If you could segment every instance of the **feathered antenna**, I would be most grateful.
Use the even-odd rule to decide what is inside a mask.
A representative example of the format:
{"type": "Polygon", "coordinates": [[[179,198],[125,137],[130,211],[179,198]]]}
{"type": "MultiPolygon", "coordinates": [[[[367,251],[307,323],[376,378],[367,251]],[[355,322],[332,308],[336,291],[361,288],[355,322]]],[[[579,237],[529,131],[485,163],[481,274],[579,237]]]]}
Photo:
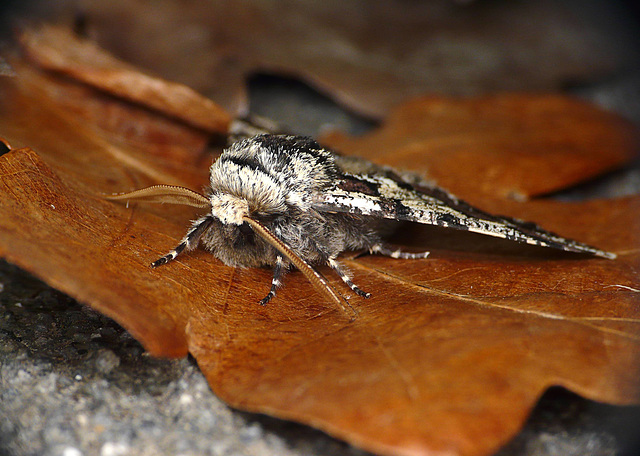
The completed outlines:
{"type": "Polygon", "coordinates": [[[203,195],[185,187],[165,185],[156,185],[126,193],[111,195],[106,195],[104,199],[120,201],[136,200],[154,203],[167,203],[184,205],[201,208],[210,208],[210,201],[203,195]]]}

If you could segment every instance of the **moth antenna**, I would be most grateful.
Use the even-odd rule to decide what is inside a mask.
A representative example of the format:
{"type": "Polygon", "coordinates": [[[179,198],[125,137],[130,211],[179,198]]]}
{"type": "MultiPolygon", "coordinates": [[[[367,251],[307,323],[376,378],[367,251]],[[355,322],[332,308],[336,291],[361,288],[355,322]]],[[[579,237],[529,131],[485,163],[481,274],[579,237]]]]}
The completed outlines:
{"type": "Polygon", "coordinates": [[[254,231],[289,260],[299,269],[318,291],[322,293],[339,306],[349,317],[350,321],[354,321],[357,315],[357,313],[344,297],[343,297],[328,283],[324,277],[302,258],[293,252],[289,247],[276,237],[263,225],[259,222],[246,216],[242,218],[254,231]]]}
{"type": "Polygon", "coordinates": [[[110,195],[104,195],[104,199],[115,201],[122,201],[137,200],[152,203],[166,203],[184,205],[201,208],[209,208],[211,204],[207,197],[199,193],[185,187],[166,185],[156,185],[126,193],[110,195]]]}

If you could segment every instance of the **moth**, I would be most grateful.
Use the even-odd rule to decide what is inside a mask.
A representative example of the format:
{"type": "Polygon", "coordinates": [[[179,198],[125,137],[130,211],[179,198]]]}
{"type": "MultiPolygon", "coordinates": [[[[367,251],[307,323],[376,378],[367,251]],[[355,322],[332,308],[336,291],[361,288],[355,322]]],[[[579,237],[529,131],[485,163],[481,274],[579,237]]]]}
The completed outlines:
{"type": "Polygon", "coordinates": [[[210,167],[210,184],[203,194],[183,187],[160,185],[110,197],[115,200],[142,200],[183,204],[206,209],[208,213],[194,221],[184,237],[173,250],[150,265],[156,267],[168,263],[184,252],[201,245],[224,263],[234,267],[273,267],[271,289],[259,303],[265,305],[275,296],[285,271],[294,266],[302,272],[318,290],[349,313],[354,312],[344,297],[332,287],[313,266],[326,264],[358,295],[367,298],[371,295],[360,289],[337,259],[344,250],[367,250],[372,253],[403,259],[425,259],[430,252],[411,253],[389,247],[383,240],[393,229],[389,221],[406,221],[453,228],[535,245],[611,258],[615,255],[544,230],[535,224],[489,214],[473,207],[440,188],[428,185],[416,176],[358,158],[339,155],[321,146],[311,138],[287,135],[261,134],[232,143],[210,167]]]}

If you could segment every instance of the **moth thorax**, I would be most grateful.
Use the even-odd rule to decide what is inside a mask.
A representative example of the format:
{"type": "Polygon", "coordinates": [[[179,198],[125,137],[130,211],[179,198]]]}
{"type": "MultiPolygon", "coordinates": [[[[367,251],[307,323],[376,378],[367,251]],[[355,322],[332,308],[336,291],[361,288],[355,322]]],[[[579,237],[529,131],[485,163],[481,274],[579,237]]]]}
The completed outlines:
{"type": "Polygon", "coordinates": [[[212,215],[220,220],[224,224],[242,225],[243,221],[242,218],[249,215],[249,206],[247,200],[243,198],[228,194],[214,194],[210,197],[211,205],[211,211],[212,215]]]}

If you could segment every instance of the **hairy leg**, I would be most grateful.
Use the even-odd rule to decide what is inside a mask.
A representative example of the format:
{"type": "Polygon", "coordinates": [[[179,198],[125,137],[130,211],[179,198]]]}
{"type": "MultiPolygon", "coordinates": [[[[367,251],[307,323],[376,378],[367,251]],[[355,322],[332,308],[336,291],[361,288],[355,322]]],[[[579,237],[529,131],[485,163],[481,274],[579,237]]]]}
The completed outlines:
{"type": "Polygon", "coordinates": [[[196,247],[201,237],[207,230],[210,226],[213,220],[213,216],[205,216],[196,221],[179,244],[170,252],[152,263],[150,266],[154,268],[167,263],[173,260],[185,250],[190,250],[196,247]]]}

